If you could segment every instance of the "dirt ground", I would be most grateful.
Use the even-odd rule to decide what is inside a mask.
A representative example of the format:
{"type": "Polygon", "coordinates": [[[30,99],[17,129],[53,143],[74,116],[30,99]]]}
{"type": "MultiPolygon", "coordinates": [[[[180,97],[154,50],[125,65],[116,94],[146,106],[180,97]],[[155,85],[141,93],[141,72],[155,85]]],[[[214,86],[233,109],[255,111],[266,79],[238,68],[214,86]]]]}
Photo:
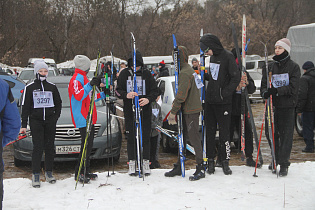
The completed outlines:
{"type": "MultiPolygon", "coordinates": [[[[4,178],[31,178],[31,164],[27,163],[25,166],[19,167],[14,167],[13,146],[11,145],[4,148],[3,156],[5,167],[4,178]]],[[[302,153],[302,149],[306,146],[302,138],[295,132],[294,132],[292,152],[291,153],[291,163],[309,161],[315,161],[315,153],[302,153]]],[[[54,165],[54,173],[57,179],[64,179],[69,177],[73,177],[75,162],[56,162],[54,165]]],[[[114,164],[114,170],[124,173],[128,171],[127,161],[126,140],[124,137],[122,144],[120,160],[114,164]]],[[[173,153],[164,153],[160,147],[159,160],[162,168],[170,169],[177,160],[177,154],[173,153]]],[[[259,138],[263,114],[264,104],[260,102],[252,104],[252,108],[255,119],[256,128],[259,138]]],[[[261,145],[261,150],[263,155],[264,167],[267,167],[271,161],[270,149],[263,131],[263,135],[261,145]]],[[[91,170],[94,172],[104,172],[108,171],[108,164],[107,160],[91,161],[91,170]]],[[[241,154],[236,148],[232,148],[230,165],[245,165],[245,162],[241,161],[241,154]]],[[[187,155],[186,169],[196,168],[195,167],[194,155],[187,155]]],[[[256,148],[253,155],[256,159],[256,148]]],[[[112,166],[110,163],[109,169],[111,172],[112,166]]]]}

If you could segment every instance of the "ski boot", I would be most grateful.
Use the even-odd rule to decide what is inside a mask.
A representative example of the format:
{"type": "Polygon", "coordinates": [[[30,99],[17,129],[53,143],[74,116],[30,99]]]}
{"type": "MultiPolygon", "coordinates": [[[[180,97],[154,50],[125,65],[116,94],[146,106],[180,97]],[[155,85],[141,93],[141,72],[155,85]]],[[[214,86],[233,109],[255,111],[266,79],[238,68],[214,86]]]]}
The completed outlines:
{"type": "Polygon", "coordinates": [[[32,176],[32,186],[35,188],[40,188],[40,174],[38,173],[33,173],[32,176]]]}
{"type": "Polygon", "coordinates": [[[167,177],[169,177],[180,176],[181,174],[181,169],[180,165],[174,164],[174,168],[170,171],[165,173],[164,175],[167,177]]]}
{"type": "Polygon", "coordinates": [[[129,167],[128,174],[131,176],[136,176],[136,161],[134,160],[130,160],[128,163],[129,167]]]}
{"type": "Polygon", "coordinates": [[[215,170],[214,159],[208,159],[208,166],[207,173],[210,174],[214,174],[215,170]]]}
{"type": "Polygon", "coordinates": [[[229,166],[229,161],[228,160],[224,160],[223,162],[222,160],[222,165],[223,171],[225,175],[231,175],[232,173],[232,172],[229,166]]]}
{"type": "Polygon", "coordinates": [[[196,167],[196,170],[194,174],[192,175],[194,176],[190,176],[189,179],[190,181],[194,181],[198,180],[202,178],[206,178],[205,177],[204,165],[201,163],[202,164],[198,164],[196,167]]]}
{"type": "Polygon", "coordinates": [[[96,180],[98,177],[98,175],[93,173],[88,173],[87,172],[86,177],[90,178],[90,180],[96,180]]]}
{"type": "MultiPolygon", "coordinates": [[[[256,162],[250,157],[246,159],[246,166],[255,167],[256,167],[256,162]]],[[[261,167],[260,163],[257,163],[257,168],[260,168],[261,167]]]]}
{"type": "Polygon", "coordinates": [[[52,174],[52,171],[45,171],[45,177],[46,181],[52,184],[55,184],[56,183],[56,179],[55,178],[52,174]]]}
{"type": "Polygon", "coordinates": [[[218,157],[216,161],[215,167],[221,167],[222,169],[222,162],[220,158],[218,157]]]}
{"type": "Polygon", "coordinates": [[[143,173],[145,176],[149,176],[151,172],[150,165],[150,164],[149,160],[145,160],[144,158],[143,163],[143,173]]]}
{"type": "Polygon", "coordinates": [[[288,167],[280,166],[280,170],[279,175],[281,177],[287,176],[288,172],[288,167]]]}

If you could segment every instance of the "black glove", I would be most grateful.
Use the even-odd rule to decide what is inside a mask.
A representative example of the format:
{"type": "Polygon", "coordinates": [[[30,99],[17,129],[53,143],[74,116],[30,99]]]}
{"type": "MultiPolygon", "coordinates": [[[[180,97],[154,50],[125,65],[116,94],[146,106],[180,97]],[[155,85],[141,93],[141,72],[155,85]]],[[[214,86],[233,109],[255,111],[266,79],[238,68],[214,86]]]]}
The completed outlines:
{"type": "Polygon", "coordinates": [[[110,88],[104,88],[104,92],[106,96],[107,94],[109,97],[110,93],[110,88]]]}
{"type": "Polygon", "coordinates": [[[268,88],[268,92],[269,94],[274,96],[275,95],[278,93],[277,88],[271,87],[273,88],[268,88]]]}
{"type": "Polygon", "coordinates": [[[99,86],[101,82],[101,77],[103,76],[100,75],[96,77],[93,77],[91,81],[90,82],[91,87],[92,86],[97,85],[95,86],[99,86]]]}
{"type": "Polygon", "coordinates": [[[267,91],[266,90],[263,94],[263,98],[266,99],[268,99],[270,97],[270,93],[267,91]]]}

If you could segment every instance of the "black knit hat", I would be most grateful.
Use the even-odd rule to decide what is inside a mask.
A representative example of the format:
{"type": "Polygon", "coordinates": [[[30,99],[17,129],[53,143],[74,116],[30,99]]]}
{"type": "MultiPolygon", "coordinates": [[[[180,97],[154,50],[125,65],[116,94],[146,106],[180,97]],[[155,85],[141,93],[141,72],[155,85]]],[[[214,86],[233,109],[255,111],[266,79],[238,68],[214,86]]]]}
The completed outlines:
{"type": "Polygon", "coordinates": [[[310,61],[307,61],[303,64],[302,68],[303,70],[307,70],[313,68],[314,68],[314,63],[310,61]]]}

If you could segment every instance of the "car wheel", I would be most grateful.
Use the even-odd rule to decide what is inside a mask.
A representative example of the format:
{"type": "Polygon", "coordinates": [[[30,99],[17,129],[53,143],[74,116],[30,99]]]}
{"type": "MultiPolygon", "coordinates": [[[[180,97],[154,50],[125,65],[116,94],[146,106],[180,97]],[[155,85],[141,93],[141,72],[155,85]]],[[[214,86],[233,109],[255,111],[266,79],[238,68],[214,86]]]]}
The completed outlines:
{"type": "Polygon", "coordinates": [[[24,166],[25,164],[25,162],[14,157],[14,165],[17,167],[24,166]]]}
{"type": "Polygon", "coordinates": [[[297,132],[299,136],[303,137],[303,128],[302,117],[296,114],[295,119],[295,127],[297,132]]]}
{"type": "Polygon", "coordinates": [[[171,149],[169,143],[169,137],[164,134],[161,134],[162,140],[162,144],[163,152],[168,153],[169,153],[171,149]]]}

